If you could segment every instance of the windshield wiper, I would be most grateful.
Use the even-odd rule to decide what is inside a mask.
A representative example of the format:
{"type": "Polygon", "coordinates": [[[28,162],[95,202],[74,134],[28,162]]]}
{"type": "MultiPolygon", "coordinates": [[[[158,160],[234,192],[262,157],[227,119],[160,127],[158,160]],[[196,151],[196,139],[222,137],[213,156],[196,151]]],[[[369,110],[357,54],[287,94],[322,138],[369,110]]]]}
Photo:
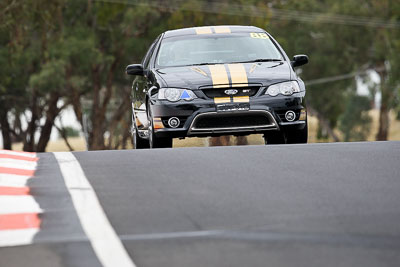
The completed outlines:
{"type": "Polygon", "coordinates": [[[193,64],[187,66],[194,66],[209,65],[224,64],[241,63],[245,63],[262,62],[280,62],[283,60],[281,59],[254,59],[256,60],[242,61],[236,62],[232,62],[214,63],[208,63],[208,62],[193,64]]]}
{"type": "Polygon", "coordinates": [[[223,64],[221,63],[210,63],[204,62],[206,63],[200,63],[188,65],[189,66],[197,66],[206,65],[210,65],[223,64]]]}
{"type": "Polygon", "coordinates": [[[237,62],[238,63],[245,63],[260,62],[280,62],[283,60],[281,59],[254,59],[256,60],[251,60],[247,61],[237,62]]]}

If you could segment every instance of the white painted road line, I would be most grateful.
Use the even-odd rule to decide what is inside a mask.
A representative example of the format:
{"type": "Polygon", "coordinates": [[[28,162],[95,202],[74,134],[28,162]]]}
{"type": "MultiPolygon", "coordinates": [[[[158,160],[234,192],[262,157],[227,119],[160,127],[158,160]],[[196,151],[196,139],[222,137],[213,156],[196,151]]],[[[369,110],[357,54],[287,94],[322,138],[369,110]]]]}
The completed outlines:
{"type": "Polygon", "coordinates": [[[83,228],[99,260],[103,266],[108,267],[118,266],[121,267],[134,267],[135,265],[129,256],[122,243],[116,234],[105,214],[103,209],[100,204],[95,192],[86,177],[78,161],[71,152],[55,152],[54,155],[58,162],[67,188],[72,198],[74,205],[83,228]]]}
{"type": "Polygon", "coordinates": [[[33,196],[27,195],[22,196],[18,196],[0,195],[0,214],[5,214],[28,213],[39,213],[43,212],[39,205],[35,200],[33,196]]]}
{"type": "Polygon", "coordinates": [[[32,178],[31,176],[26,176],[10,174],[1,174],[0,172],[0,186],[6,186],[21,187],[25,187],[27,184],[28,180],[32,178]]]}
{"type": "Polygon", "coordinates": [[[26,245],[31,244],[33,241],[34,236],[39,232],[39,228],[31,228],[29,229],[8,230],[4,230],[0,231],[0,247],[26,245]]]}

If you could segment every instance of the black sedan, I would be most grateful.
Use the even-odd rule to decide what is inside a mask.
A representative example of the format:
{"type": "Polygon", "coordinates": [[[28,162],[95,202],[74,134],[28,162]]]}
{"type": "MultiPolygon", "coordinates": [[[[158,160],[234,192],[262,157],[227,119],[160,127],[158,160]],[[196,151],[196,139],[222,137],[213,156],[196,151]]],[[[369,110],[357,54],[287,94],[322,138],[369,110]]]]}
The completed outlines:
{"type": "Polygon", "coordinates": [[[251,26],[213,26],[189,28],[168,31],[157,37],[150,47],[141,64],[133,64],[126,67],[127,74],[136,75],[132,88],[132,131],[135,148],[149,148],[172,147],[172,139],[196,136],[201,137],[209,136],[263,134],[266,144],[307,143],[307,113],[304,101],[305,93],[304,82],[295,74],[294,67],[308,63],[308,56],[298,55],[291,61],[282,48],[272,36],[262,29],[251,26]]]}

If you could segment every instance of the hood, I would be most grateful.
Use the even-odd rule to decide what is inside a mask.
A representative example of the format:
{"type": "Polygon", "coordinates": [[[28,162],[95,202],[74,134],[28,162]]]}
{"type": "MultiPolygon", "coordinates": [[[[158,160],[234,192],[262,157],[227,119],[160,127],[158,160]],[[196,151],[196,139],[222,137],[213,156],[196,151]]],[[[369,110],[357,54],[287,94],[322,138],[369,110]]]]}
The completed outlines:
{"type": "Polygon", "coordinates": [[[226,87],[234,85],[241,86],[245,86],[249,84],[260,84],[263,86],[267,86],[273,83],[289,80],[291,79],[291,66],[285,61],[280,62],[241,63],[229,64],[206,65],[200,66],[189,66],[162,68],[155,70],[158,74],[165,82],[168,87],[186,88],[194,90],[198,89],[201,87],[226,87]]]}

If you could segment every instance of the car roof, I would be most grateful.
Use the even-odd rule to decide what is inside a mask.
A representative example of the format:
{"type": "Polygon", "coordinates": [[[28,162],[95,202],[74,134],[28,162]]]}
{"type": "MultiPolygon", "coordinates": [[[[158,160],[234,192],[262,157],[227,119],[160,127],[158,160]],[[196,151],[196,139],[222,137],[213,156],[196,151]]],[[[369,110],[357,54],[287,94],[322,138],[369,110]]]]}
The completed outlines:
{"type": "Polygon", "coordinates": [[[266,31],[262,29],[254,26],[248,26],[228,25],[221,25],[217,26],[208,26],[196,27],[184,28],[166,31],[164,34],[164,38],[189,35],[205,34],[224,33],[229,33],[252,32],[264,32],[266,31]]]}

